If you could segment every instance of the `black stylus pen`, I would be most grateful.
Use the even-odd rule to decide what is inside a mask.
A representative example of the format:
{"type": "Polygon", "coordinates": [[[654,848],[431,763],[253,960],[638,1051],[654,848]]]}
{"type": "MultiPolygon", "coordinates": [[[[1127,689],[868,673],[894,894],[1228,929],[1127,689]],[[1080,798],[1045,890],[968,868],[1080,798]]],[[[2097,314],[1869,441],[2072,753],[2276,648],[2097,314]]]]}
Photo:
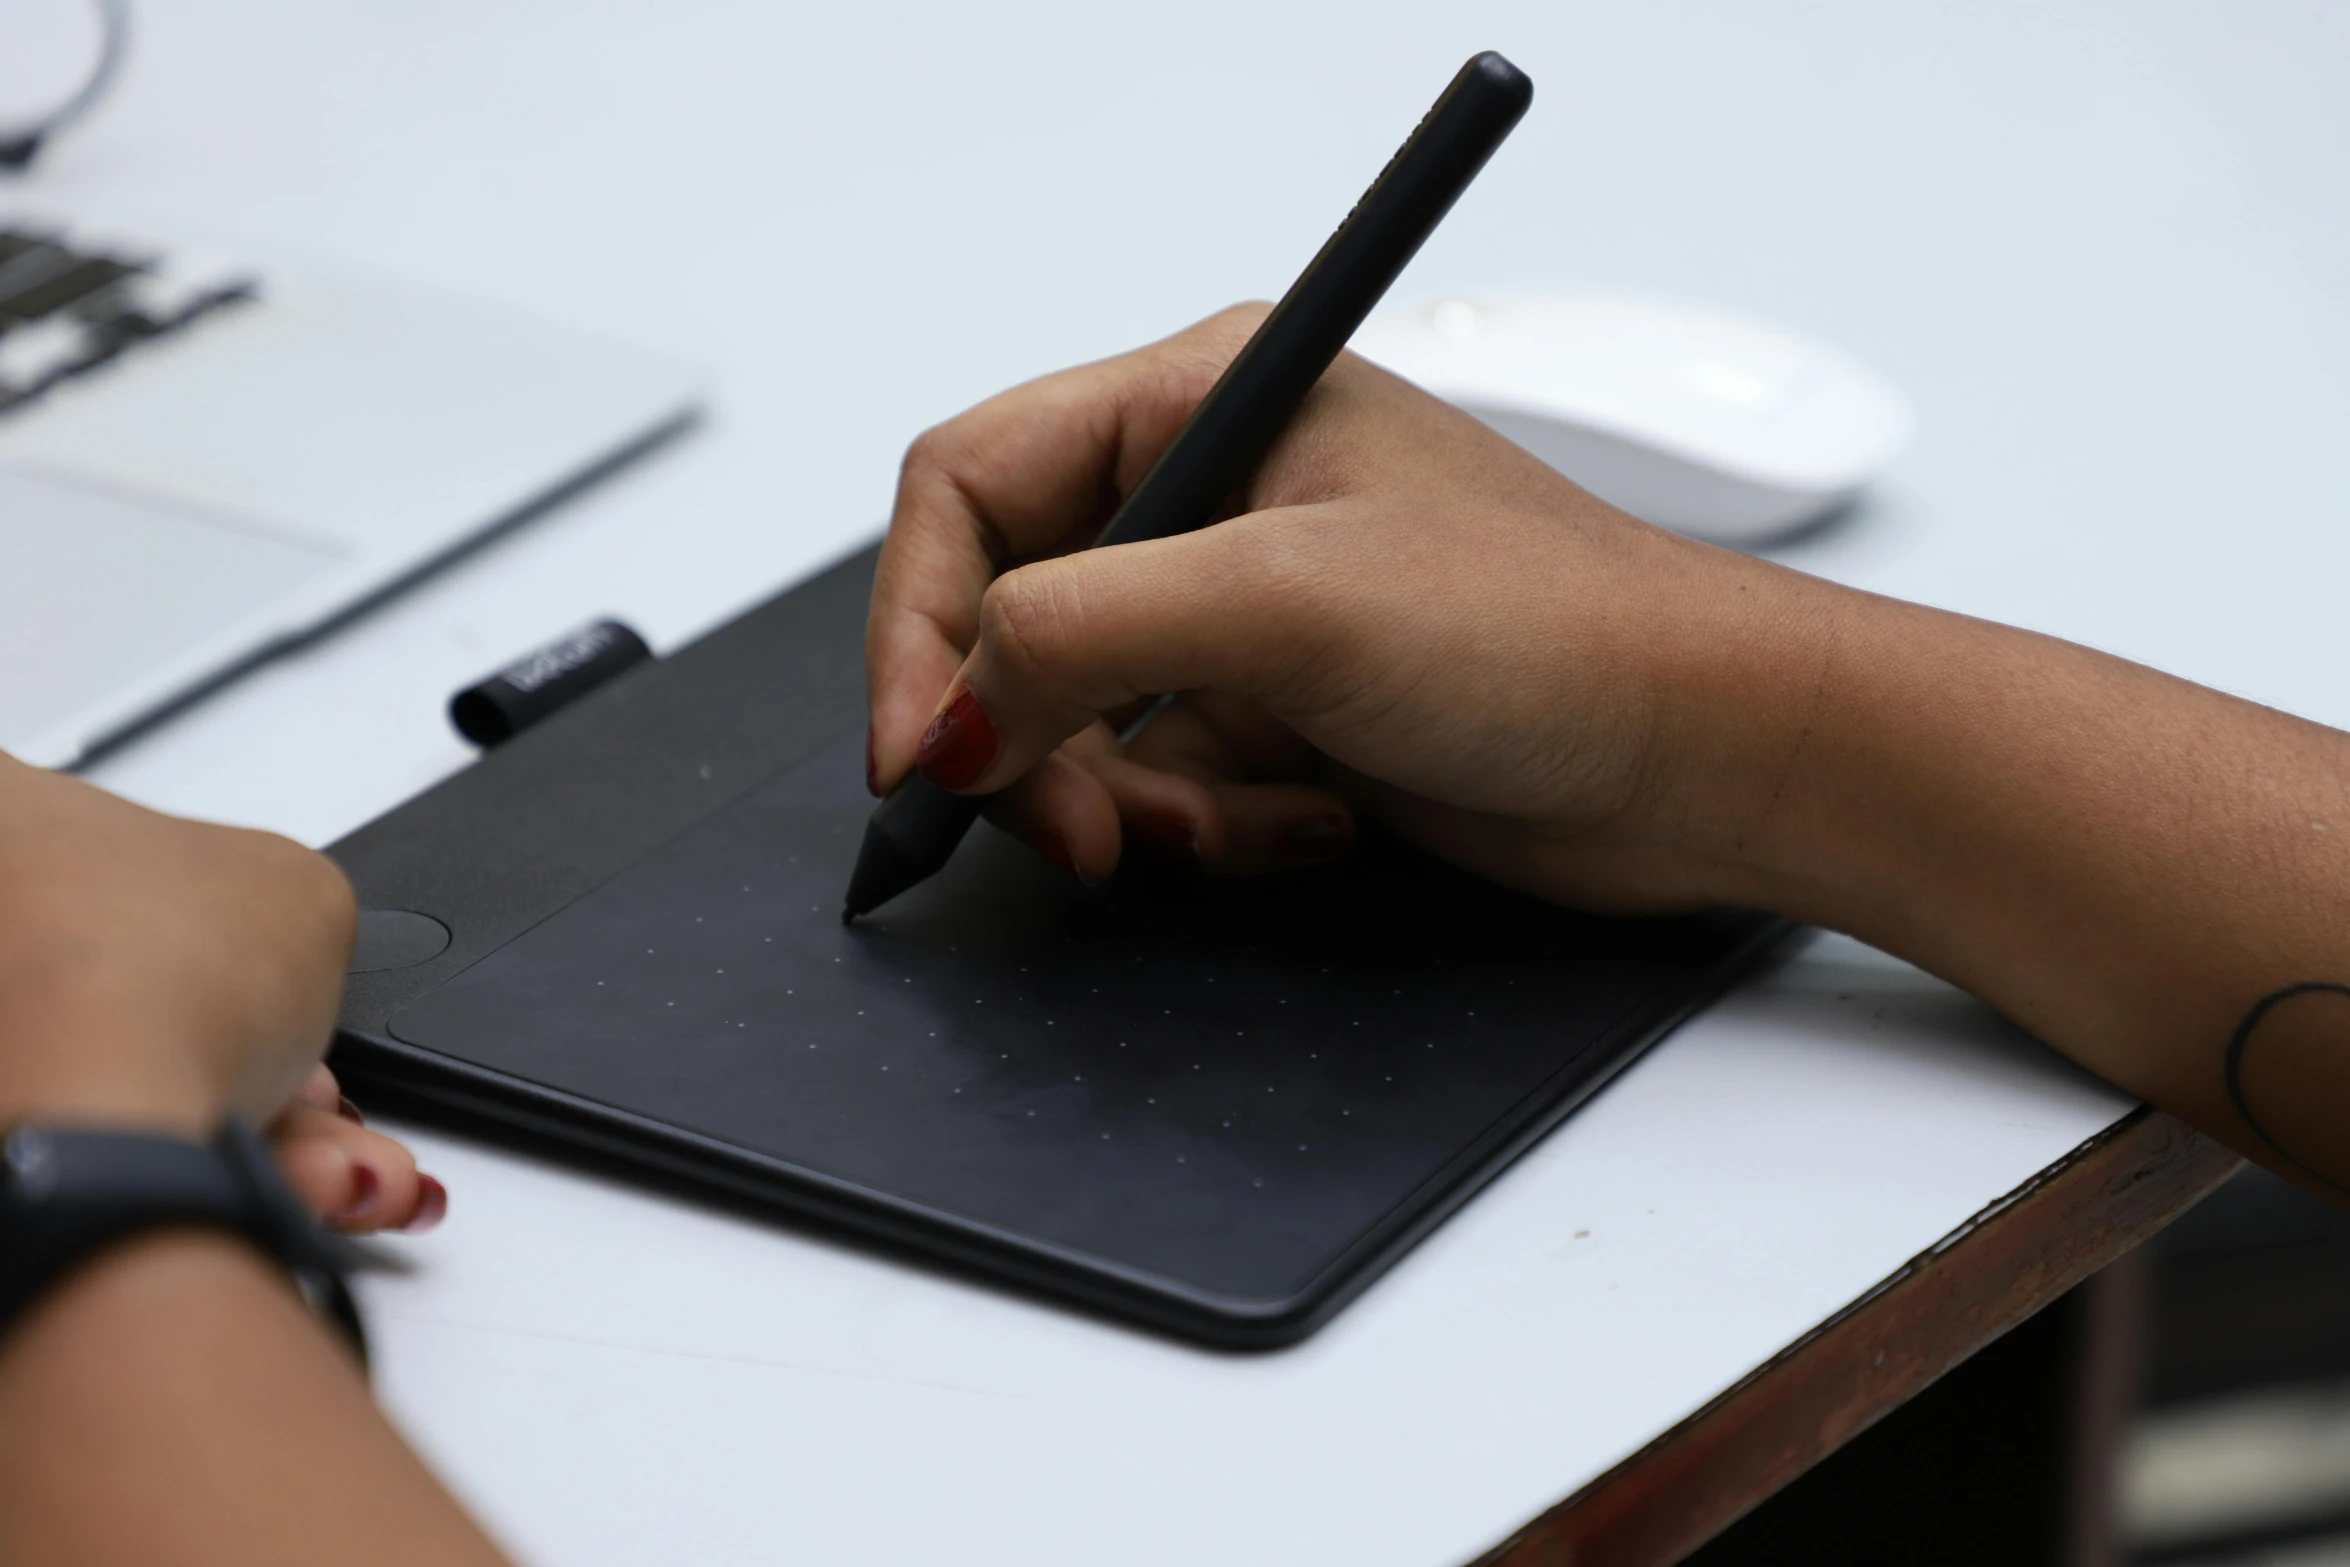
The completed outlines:
{"type": "MultiPolygon", "coordinates": [[[[1470,59],[1194,411],[1174,440],[1118,510],[1093,547],[1166,537],[1200,528],[1247,478],[1346,343],[1526,111],[1532,96],[1531,80],[1500,55],[1489,50],[1470,59]]],[[[916,774],[874,811],[847,890],[844,922],[856,918],[942,870],[984,806],[984,797],[952,794],[916,774]]]]}

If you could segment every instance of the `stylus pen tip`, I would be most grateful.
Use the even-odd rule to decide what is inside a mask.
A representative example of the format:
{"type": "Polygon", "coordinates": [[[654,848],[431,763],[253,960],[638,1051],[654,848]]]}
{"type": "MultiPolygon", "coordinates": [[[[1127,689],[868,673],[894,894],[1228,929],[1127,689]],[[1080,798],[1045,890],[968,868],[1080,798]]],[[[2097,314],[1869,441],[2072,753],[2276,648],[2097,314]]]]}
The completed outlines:
{"type": "Polygon", "coordinates": [[[858,913],[853,907],[844,906],[841,913],[841,923],[845,926],[852,925],[858,913]]]}

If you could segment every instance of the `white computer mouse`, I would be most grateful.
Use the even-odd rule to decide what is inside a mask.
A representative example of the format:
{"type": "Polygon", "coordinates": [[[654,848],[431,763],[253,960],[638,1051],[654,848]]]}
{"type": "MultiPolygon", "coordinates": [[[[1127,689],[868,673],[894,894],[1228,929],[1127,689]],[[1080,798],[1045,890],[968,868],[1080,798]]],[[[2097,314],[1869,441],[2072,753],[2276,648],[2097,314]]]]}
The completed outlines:
{"type": "Polygon", "coordinates": [[[1747,543],[1789,532],[1845,503],[1908,443],[1914,424],[1909,402],[1891,383],[1849,357],[1793,333],[1712,309],[1635,296],[1566,292],[1470,294],[1381,312],[1366,322],[1349,346],[1478,417],[1601,497],[1653,523],[1716,542],[1747,543]]]}

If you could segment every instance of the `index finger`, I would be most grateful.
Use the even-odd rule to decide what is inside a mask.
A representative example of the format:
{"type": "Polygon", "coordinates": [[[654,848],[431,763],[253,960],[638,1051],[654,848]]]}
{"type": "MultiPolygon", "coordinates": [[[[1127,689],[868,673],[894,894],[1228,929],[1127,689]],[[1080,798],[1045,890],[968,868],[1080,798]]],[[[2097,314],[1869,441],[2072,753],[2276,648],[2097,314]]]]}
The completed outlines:
{"type": "Polygon", "coordinates": [[[869,786],[884,794],[903,778],[947,685],[978,637],[980,604],[990,583],[1007,568],[1087,544],[1174,436],[1263,314],[1263,306],[1240,306],[1137,351],[1041,378],[998,395],[917,438],[906,455],[877,572],[867,628],[866,665],[870,717],[869,786]]]}

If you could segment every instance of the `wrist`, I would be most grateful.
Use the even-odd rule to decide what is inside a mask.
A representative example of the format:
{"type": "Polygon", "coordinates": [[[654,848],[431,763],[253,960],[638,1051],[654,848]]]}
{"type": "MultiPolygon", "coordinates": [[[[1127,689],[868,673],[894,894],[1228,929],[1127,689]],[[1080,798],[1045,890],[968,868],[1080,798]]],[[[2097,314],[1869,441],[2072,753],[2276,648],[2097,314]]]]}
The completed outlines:
{"type": "Polygon", "coordinates": [[[77,1072],[10,1082],[0,1093],[0,1129],[31,1121],[158,1132],[200,1139],[218,1126],[226,1110],[218,1098],[158,1079],[77,1072]]]}
{"type": "Polygon", "coordinates": [[[216,1136],[198,1141],[145,1129],[45,1124],[20,1125],[0,1140],[0,1337],[9,1334],[23,1315],[94,1259],[146,1234],[198,1227],[229,1234],[255,1248],[293,1276],[318,1309],[332,1317],[364,1360],[364,1335],[346,1283],[347,1258],[281,1181],[266,1146],[241,1119],[231,1117],[216,1136]]]}
{"type": "Polygon", "coordinates": [[[155,1020],[125,1015],[120,1009],[99,1006],[24,1002],[0,1006],[0,1128],[35,1119],[170,1132],[200,1138],[215,1130],[228,1108],[228,1094],[208,1070],[208,1054],[194,1042],[175,1038],[155,1020]]]}
{"type": "Polygon", "coordinates": [[[1822,841],[1824,823],[1814,798],[1823,758],[1843,743],[1841,728],[1852,720],[1851,670],[1876,656],[1868,647],[1889,601],[1762,562],[1711,550],[1689,596],[1693,611],[1682,620],[1660,667],[1655,748],[1647,770],[1656,783],[1648,814],[1677,849],[1699,901],[1722,906],[1766,908],[1814,921],[1835,898],[1837,845],[1822,841]]]}
{"type": "Polygon", "coordinates": [[[2001,664],[2018,632],[1767,567],[1780,581],[1774,594],[1757,595],[1761,624],[1742,649],[1735,638],[1723,642],[1743,672],[1717,682],[1715,699],[1748,709],[1748,716],[1718,718],[1716,733],[1734,736],[1710,859],[1722,903],[1773,910],[1885,945],[1902,944],[1922,913],[1948,907],[1953,869],[1978,861],[1990,848],[1963,848],[1973,811],[2003,786],[2006,767],[1970,694],[2007,683],[2001,664]]]}

